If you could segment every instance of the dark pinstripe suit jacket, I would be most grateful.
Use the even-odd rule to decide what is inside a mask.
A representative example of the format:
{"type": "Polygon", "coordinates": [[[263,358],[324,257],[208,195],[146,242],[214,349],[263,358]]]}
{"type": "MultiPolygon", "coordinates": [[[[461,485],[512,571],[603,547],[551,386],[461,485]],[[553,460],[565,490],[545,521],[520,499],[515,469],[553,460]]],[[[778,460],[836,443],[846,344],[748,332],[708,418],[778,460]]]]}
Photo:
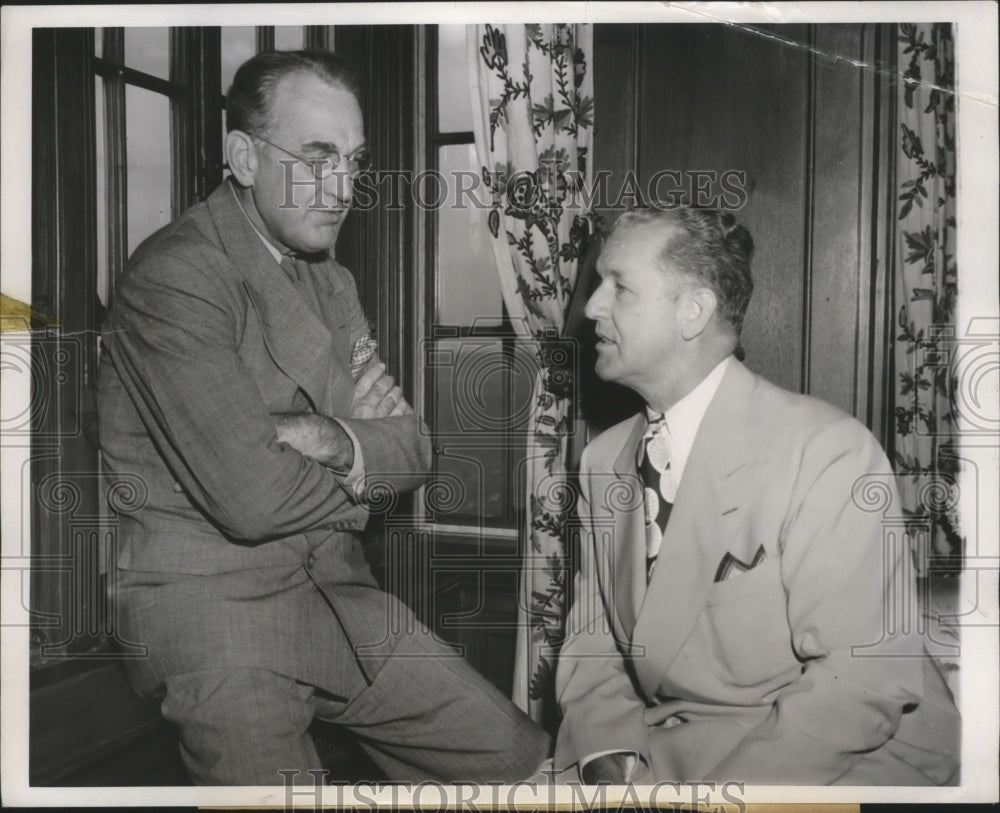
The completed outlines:
{"type": "Polygon", "coordinates": [[[429,443],[415,416],[367,420],[348,419],[354,384],[348,368],[350,347],[367,330],[352,275],[330,258],[309,266],[321,318],[309,307],[258,238],[224,182],[210,197],[139,246],[120,285],[103,334],[99,392],[101,446],[109,480],[109,500],[118,511],[117,568],[110,590],[117,601],[119,635],[147,648],[147,656],[135,660],[131,674],[137,690],[153,689],[165,675],[214,666],[258,666],[275,670],[346,695],[374,674],[399,637],[390,624],[398,605],[377,587],[362,554],[359,538],[369,512],[340,476],[277,440],[272,414],[313,410],[343,419],[358,438],[369,480],[391,481],[401,491],[420,485],[429,467],[429,443]]]}

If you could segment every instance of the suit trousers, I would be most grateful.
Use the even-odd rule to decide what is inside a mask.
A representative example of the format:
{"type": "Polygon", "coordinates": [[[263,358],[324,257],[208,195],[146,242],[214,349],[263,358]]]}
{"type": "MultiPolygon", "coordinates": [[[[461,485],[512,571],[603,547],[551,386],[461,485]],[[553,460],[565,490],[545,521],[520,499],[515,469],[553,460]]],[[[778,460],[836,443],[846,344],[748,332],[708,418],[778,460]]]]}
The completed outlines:
{"type": "Polygon", "coordinates": [[[307,730],[314,716],[349,729],[390,781],[516,781],[532,774],[549,753],[549,736],[449,647],[435,640],[427,629],[417,623],[417,633],[406,638],[378,672],[373,682],[352,698],[338,698],[289,677],[264,669],[210,669],[167,677],[162,708],[163,716],[178,727],[182,759],[197,785],[283,785],[288,780],[278,771],[296,771],[291,780],[295,784],[313,784],[311,771],[322,771],[322,765],[307,730]]]}

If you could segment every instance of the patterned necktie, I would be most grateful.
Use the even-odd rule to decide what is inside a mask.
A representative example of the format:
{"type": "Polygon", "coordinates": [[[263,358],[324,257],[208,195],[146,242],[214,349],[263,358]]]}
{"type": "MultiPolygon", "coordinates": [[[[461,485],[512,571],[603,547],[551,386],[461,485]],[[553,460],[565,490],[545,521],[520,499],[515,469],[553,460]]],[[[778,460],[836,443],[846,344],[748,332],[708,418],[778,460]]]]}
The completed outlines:
{"type": "Polygon", "coordinates": [[[661,414],[649,422],[642,445],[638,468],[644,487],[647,581],[651,576],[674,501],[674,486],[670,463],[669,437],[664,416],[661,414]]]}

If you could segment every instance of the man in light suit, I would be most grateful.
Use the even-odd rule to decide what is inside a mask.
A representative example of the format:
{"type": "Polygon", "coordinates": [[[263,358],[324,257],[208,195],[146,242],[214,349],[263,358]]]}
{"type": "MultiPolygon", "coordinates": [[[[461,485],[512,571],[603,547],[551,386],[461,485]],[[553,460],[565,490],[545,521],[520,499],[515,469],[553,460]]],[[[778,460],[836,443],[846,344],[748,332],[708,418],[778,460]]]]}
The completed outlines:
{"type": "Polygon", "coordinates": [[[585,311],[596,323],[599,377],[631,387],[646,401],[647,410],[605,431],[588,445],[581,461],[581,564],[555,680],[563,715],[554,758],[555,769],[578,771],[584,782],[737,781],[755,784],[944,784],[957,780],[958,712],[940,673],[914,632],[917,625],[913,573],[899,527],[883,519],[901,513],[889,463],[873,436],[856,420],[821,401],[781,389],[749,371],[734,356],[751,291],[751,236],[727,213],[683,209],[630,211],[618,220],[598,260],[599,285],[585,311]]]}
{"type": "Polygon", "coordinates": [[[110,479],[109,499],[119,513],[120,552],[111,591],[119,606],[120,637],[146,648],[146,657],[128,662],[135,689],[162,696],[162,712],[178,729],[183,759],[195,781],[202,784],[283,784],[288,770],[295,782],[308,783],[322,766],[307,730],[316,715],[352,730],[390,780],[515,780],[530,774],[547,754],[547,736],[454,652],[435,641],[404,606],[378,588],[363,555],[360,536],[368,518],[371,489],[413,490],[425,480],[430,446],[421,424],[378,359],[363,360],[371,342],[352,276],[329,255],[351,202],[354,176],[368,163],[356,79],[332,53],[288,52],[258,55],[239,68],[228,96],[226,153],[231,176],[208,198],[139,246],[119,287],[104,334],[99,386],[101,447],[110,479]]]}

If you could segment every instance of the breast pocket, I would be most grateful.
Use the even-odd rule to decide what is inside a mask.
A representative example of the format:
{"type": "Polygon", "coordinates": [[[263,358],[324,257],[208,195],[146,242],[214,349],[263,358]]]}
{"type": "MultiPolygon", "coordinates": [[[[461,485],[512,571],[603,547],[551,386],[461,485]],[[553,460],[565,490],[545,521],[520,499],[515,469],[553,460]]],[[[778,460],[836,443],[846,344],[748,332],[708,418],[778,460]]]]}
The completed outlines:
{"type": "Polygon", "coordinates": [[[791,633],[787,617],[787,603],[778,560],[769,560],[740,575],[712,585],[704,610],[718,659],[729,671],[735,684],[748,687],[763,684],[798,664],[791,646],[791,633]]]}

